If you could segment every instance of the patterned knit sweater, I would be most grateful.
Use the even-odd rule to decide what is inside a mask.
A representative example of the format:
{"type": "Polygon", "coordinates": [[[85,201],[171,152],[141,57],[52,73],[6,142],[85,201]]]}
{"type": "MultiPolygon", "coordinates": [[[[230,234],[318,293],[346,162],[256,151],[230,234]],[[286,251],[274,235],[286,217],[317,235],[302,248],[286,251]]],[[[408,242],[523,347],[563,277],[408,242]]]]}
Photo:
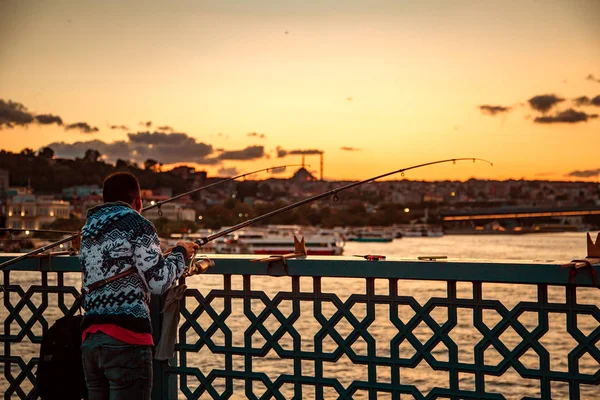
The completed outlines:
{"type": "Polygon", "coordinates": [[[133,268],[138,272],[118,279],[95,290],[85,296],[84,309],[86,310],[82,324],[82,331],[93,324],[114,324],[134,332],[143,333],[151,333],[151,325],[148,305],[150,294],[163,294],[184,272],[186,250],[180,246],[175,247],[167,257],[163,257],[155,228],[150,221],[143,217],[124,202],[114,202],[101,205],[88,210],[86,223],[82,231],[80,258],[82,266],[82,276],[84,288],[96,282],[133,268]]]}

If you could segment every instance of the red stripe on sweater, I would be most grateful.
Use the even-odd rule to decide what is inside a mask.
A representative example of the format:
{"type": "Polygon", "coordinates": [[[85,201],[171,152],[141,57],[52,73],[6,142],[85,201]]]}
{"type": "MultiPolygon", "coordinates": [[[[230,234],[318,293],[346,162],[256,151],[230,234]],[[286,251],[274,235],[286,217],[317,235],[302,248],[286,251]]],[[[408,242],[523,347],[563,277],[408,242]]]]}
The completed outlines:
{"type": "Polygon", "coordinates": [[[114,324],[92,324],[82,332],[82,342],[84,341],[87,334],[102,332],[116,339],[129,344],[138,345],[148,345],[153,346],[154,344],[152,336],[150,333],[142,333],[134,332],[114,324]]]}

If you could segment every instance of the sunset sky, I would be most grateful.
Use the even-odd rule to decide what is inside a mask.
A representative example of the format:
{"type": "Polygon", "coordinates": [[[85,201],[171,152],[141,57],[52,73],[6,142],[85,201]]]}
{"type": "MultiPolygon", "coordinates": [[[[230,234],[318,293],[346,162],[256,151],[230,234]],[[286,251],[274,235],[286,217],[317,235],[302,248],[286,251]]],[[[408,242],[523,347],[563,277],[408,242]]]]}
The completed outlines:
{"type": "MultiPolygon", "coordinates": [[[[324,151],[326,179],[362,179],[414,164],[445,158],[478,157],[494,161],[493,169],[483,164],[443,165],[417,170],[405,176],[409,179],[549,179],[553,180],[600,179],[600,0],[385,0],[137,1],[56,1],[0,0],[0,148],[13,151],[50,145],[60,157],[82,156],[86,148],[96,148],[112,162],[119,158],[141,162],[152,157],[165,164],[192,163],[214,175],[301,161],[299,153],[324,151]]],[[[312,170],[318,171],[319,156],[307,155],[312,170]]]]}

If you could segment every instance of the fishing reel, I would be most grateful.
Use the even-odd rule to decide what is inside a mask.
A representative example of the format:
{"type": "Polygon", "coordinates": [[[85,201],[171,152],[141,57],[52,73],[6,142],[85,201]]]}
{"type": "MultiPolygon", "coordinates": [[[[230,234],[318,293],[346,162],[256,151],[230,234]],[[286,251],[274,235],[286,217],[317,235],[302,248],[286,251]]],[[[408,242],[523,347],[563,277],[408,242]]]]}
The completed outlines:
{"type": "Polygon", "coordinates": [[[207,271],[207,270],[215,265],[214,261],[210,259],[206,256],[200,258],[196,258],[197,252],[194,253],[190,259],[189,264],[185,270],[183,277],[188,277],[194,275],[201,274],[207,271]]]}

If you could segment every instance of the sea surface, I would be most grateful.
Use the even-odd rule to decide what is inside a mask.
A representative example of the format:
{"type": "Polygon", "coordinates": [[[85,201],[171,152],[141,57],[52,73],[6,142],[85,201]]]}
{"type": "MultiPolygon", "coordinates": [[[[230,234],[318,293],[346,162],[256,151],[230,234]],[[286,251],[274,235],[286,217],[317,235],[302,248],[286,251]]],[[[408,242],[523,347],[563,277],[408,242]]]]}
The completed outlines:
{"type": "MultiPolygon", "coordinates": [[[[564,262],[586,256],[586,233],[555,233],[549,234],[497,235],[450,235],[438,238],[402,238],[389,243],[346,243],[343,255],[378,254],[390,257],[415,258],[419,256],[444,255],[454,259],[538,260],[564,262]]],[[[550,353],[550,370],[568,372],[567,356],[577,343],[566,330],[566,313],[550,313],[549,330],[540,341],[550,353]]],[[[499,394],[508,399],[519,399],[525,396],[541,398],[539,380],[525,378],[510,367],[501,377],[486,376],[486,392],[499,394]]],[[[458,347],[460,363],[474,363],[475,347],[483,335],[473,327],[473,310],[459,307],[457,325],[449,334],[458,347]]],[[[483,284],[483,298],[499,300],[509,311],[520,301],[537,301],[537,287],[530,285],[491,284],[483,284]]],[[[448,372],[433,370],[425,360],[413,368],[401,368],[401,383],[415,385],[424,395],[434,387],[448,387],[448,372]]],[[[375,320],[368,329],[375,342],[377,356],[390,357],[390,341],[399,331],[389,320],[389,305],[376,305],[375,320]]],[[[413,297],[421,306],[431,298],[447,296],[445,282],[403,280],[398,283],[399,294],[413,297]]],[[[345,354],[336,362],[324,362],[324,375],[337,378],[344,387],[354,380],[367,379],[366,366],[353,364],[345,354]]],[[[301,302],[301,316],[293,325],[301,335],[302,351],[315,351],[314,335],[322,327],[313,315],[313,302],[301,302]]],[[[273,381],[281,374],[293,374],[293,361],[280,358],[271,350],[264,358],[253,358],[253,370],[263,372],[273,381]]],[[[365,279],[323,278],[321,291],[336,294],[343,302],[353,293],[365,293],[365,279]]],[[[250,323],[244,312],[242,300],[232,300],[232,312],[225,322],[232,332],[232,346],[244,346],[244,332],[250,323]]],[[[206,376],[213,368],[224,369],[224,356],[212,354],[204,345],[197,353],[188,353],[187,366],[199,368],[206,376]]],[[[291,291],[290,278],[252,277],[252,290],[263,290],[271,299],[280,291],[291,291]]],[[[205,296],[213,289],[222,289],[223,277],[218,275],[200,275],[187,280],[188,287],[197,289],[205,296]]],[[[30,343],[26,337],[23,343],[11,345],[12,354],[25,354],[25,362],[39,353],[39,347],[30,343]]],[[[578,288],[578,302],[597,306],[600,302],[600,289],[578,288]]],[[[39,274],[11,272],[11,283],[26,286],[39,283],[39,274]]],[[[589,374],[599,373],[600,364],[587,353],[579,362],[579,371],[589,374]]],[[[585,335],[599,327],[599,321],[590,316],[578,316],[577,326],[585,335]]],[[[509,351],[524,339],[510,327],[500,338],[509,351]]],[[[552,382],[552,399],[569,399],[568,383],[552,382]]],[[[519,359],[526,368],[539,369],[539,357],[531,349],[519,359]]],[[[600,399],[600,386],[582,385],[580,399],[600,399]]],[[[565,303],[565,288],[549,287],[549,302],[565,303]]],[[[459,373],[459,388],[474,391],[474,374],[459,373]]],[[[537,314],[525,313],[518,320],[530,331],[538,325],[537,314]]],[[[413,332],[422,344],[434,334],[423,322],[413,332]]],[[[484,353],[485,365],[495,365],[504,358],[491,348],[484,353]]],[[[472,285],[467,282],[458,282],[458,297],[472,298],[472,285]]],[[[435,360],[448,360],[448,350],[442,344],[431,352],[435,360]]],[[[501,319],[495,311],[484,313],[484,323],[491,328],[501,319]]],[[[405,340],[400,346],[400,358],[410,358],[415,349],[405,340]]],[[[439,325],[447,320],[447,309],[434,310],[430,314],[439,325]]],[[[335,328],[343,338],[353,329],[345,318],[335,328]]],[[[245,398],[243,380],[234,380],[234,398],[245,398]]],[[[399,318],[405,323],[414,316],[414,310],[403,306],[399,311],[399,318]]],[[[390,383],[390,368],[377,368],[377,380],[390,383]]],[[[314,362],[302,362],[302,375],[314,376],[314,362]]],[[[387,294],[388,281],[377,279],[376,294],[387,294]]],[[[359,340],[352,347],[356,354],[366,354],[366,341],[359,340]]],[[[269,318],[264,324],[272,334],[280,325],[276,318],[269,318]]],[[[313,281],[309,278],[301,278],[301,291],[311,292],[313,281]]],[[[65,283],[80,287],[79,274],[69,274],[65,283]]],[[[364,307],[355,306],[350,310],[360,321],[366,314],[364,307]]],[[[234,369],[244,370],[244,356],[235,356],[233,362],[234,369]]],[[[45,314],[50,323],[59,315],[55,307],[49,307],[45,314]]],[[[197,319],[204,330],[210,325],[211,319],[204,313],[197,319]]],[[[252,336],[252,347],[260,347],[265,339],[258,333],[252,336]]],[[[292,339],[286,335],[280,340],[281,348],[292,349],[292,339]]],[[[198,341],[198,334],[189,329],[185,339],[190,344],[198,341]]],[[[309,386],[303,386],[303,398],[315,398],[314,390],[309,386]]],[[[286,398],[292,398],[294,387],[287,385],[280,390],[286,398]]],[[[323,314],[330,317],[337,309],[331,304],[323,306],[323,314]]],[[[332,341],[323,340],[323,351],[332,351],[337,345],[332,341]]],[[[252,301],[252,311],[257,315],[264,307],[264,303],[252,301]]],[[[219,313],[223,308],[223,299],[216,299],[210,304],[219,313]]],[[[279,308],[285,316],[291,311],[291,304],[283,302],[279,308]]],[[[242,288],[242,277],[233,276],[233,289],[242,288]]],[[[215,344],[224,345],[223,334],[215,334],[212,339],[215,344]]],[[[8,312],[3,305],[0,309],[0,320],[5,321],[8,312]]],[[[0,392],[4,392],[8,384],[3,376],[0,380],[0,392]]],[[[260,398],[265,387],[256,384],[255,395],[260,398]]],[[[41,335],[41,325],[37,322],[30,331],[41,335]]],[[[337,398],[335,392],[326,389],[324,398],[337,398]]],[[[20,297],[12,292],[9,299],[14,306],[20,297]]],[[[21,314],[26,322],[32,313],[26,308],[21,314]]],[[[214,383],[218,393],[224,389],[223,381],[214,383]]],[[[355,393],[354,398],[368,398],[367,392],[355,393]]],[[[189,380],[188,385],[192,391],[199,384],[189,380]]],[[[12,333],[20,328],[14,320],[11,325],[12,333]]],[[[194,300],[187,299],[187,305],[193,309],[194,300]]],[[[0,335],[5,333],[5,325],[0,323],[0,335]]],[[[39,303],[40,295],[34,295],[33,302],[39,303]]],[[[389,395],[382,393],[377,398],[388,399],[389,395]]],[[[19,374],[18,367],[12,366],[13,374],[19,374]]],[[[206,394],[201,398],[212,398],[206,394]]],[[[186,398],[180,391],[180,398],[186,398]]]]}

